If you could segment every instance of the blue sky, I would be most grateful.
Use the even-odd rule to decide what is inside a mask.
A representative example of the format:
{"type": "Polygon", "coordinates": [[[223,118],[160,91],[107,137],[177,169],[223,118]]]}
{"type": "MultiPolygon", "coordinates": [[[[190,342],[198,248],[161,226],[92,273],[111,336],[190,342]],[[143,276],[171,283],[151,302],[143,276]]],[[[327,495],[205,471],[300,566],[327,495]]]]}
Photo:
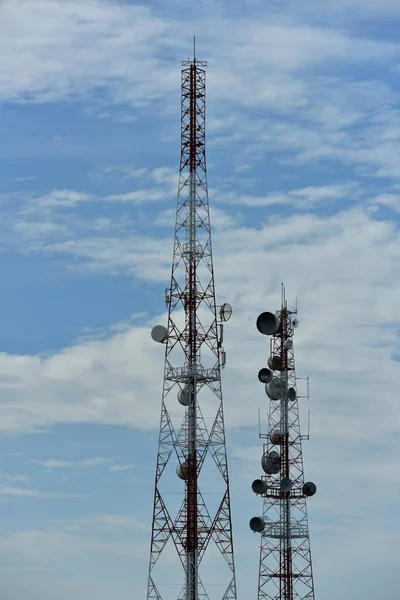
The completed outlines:
{"type": "MultiPolygon", "coordinates": [[[[257,410],[268,406],[256,375],[268,352],[254,325],[258,313],[279,308],[280,282],[285,281],[289,298],[298,297],[300,325],[295,341],[298,376],[310,374],[312,438],[304,447],[306,478],[316,482],[319,493],[308,502],[317,600],[395,598],[396,581],[400,463],[398,389],[400,274],[400,156],[399,145],[400,5],[397,0],[340,0],[322,7],[318,0],[267,2],[261,0],[133,3],[114,0],[4,0],[0,7],[0,269],[2,278],[0,380],[0,593],[9,600],[145,598],[154,472],[163,368],[163,351],[150,340],[151,326],[165,322],[164,291],[170,275],[179,158],[180,62],[190,54],[196,32],[199,58],[208,60],[207,153],[216,283],[219,304],[228,300],[235,312],[223,336],[228,362],[223,381],[231,478],[238,587],[241,597],[256,596],[259,538],[249,531],[248,519],[261,512],[261,500],[251,495],[250,482],[260,474],[257,410]]],[[[300,405],[305,422],[308,405],[300,405]]]]}

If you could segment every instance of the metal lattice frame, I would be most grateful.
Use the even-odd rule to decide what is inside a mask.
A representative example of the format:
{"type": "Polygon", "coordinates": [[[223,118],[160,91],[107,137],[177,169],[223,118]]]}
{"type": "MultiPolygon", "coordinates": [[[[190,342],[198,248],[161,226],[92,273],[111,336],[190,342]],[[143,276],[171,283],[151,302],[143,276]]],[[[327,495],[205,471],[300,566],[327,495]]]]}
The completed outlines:
{"type": "Polygon", "coordinates": [[[157,564],[168,542],[172,540],[182,568],[183,584],[178,600],[209,599],[208,585],[200,580],[201,564],[210,542],[214,542],[228,568],[229,576],[223,585],[222,600],[236,600],[236,589],[228,476],[221,383],[221,370],[225,354],[222,348],[221,325],[217,317],[215,294],[206,168],[205,141],[205,63],[195,59],[182,63],[181,145],[180,172],[171,282],[170,288],[166,290],[166,302],[168,309],[168,320],[159,443],[156,472],[148,589],[147,600],[163,600],[157,582],[157,564]],[[162,491],[163,475],[171,462],[184,473],[184,486],[181,505],[177,513],[172,514],[162,491]],[[217,510],[210,510],[200,490],[202,468],[207,457],[212,461],[220,481],[221,495],[217,510]],[[187,403],[180,427],[174,428],[167,405],[171,400],[176,411],[176,393],[187,394],[187,403]],[[211,426],[207,426],[201,411],[201,396],[207,391],[214,399],[214,416],[211,426]]]}
{"type": "Polygon", "coordinates": [[[268,433],[259,435],[267,440],[264,446],[264,452],[278,451],[280,458],[280,473],[263,475],[262,479],[267,485],[267,492],[263,494],[263,518],[266,525],[261,533],[258,591],[258,600],[314,600],[314,589],[306,501],[306,497],[303,491],[304,480],[302,450],[302,440],[309,437],[301,435],[300,428],[293,342],[293,312],[289,311],[283,294],[282,309],[276,313],[281,325],[276,334],[272,336],[270,344],[271,356],[269,364],[272,368],[274,377],[284,378],[286,393],[281,400],[270,400],[268,433]],[[289,478],[294,485],[288,493],[281,490],[280,484],[283,477],[289,478]],[[279,443],[273,444],[270,436],[274,431],[282,434],[279,443]],[[290,400],[288,394],[289,389],[294,389],[296,399],[290,400]]]}

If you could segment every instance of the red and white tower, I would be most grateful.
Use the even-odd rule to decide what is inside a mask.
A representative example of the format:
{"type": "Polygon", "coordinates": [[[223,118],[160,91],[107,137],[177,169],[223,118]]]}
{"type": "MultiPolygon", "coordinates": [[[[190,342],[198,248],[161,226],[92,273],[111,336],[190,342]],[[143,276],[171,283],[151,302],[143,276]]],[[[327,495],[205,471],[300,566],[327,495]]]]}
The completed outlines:
{"type": "Polygon", "coordinates": [[[225,353],[222,347],[224,322],[231,317],[231,307],[226,303],[217,310],[215,293],[206,169],[205,136],[205,62],[198,61],[194,55],[193,60],[182,62],[181,133],[181,157],[171,283],[165,294],[168,316],[167,327],[157,326],[152,329],[152,339],[165,345],[165,364],[159,442],[156,471],[147,600],[180,600],[236,600],[236,589],[228,474],[221,383],[221,369],[225,364],[225,353]],[[213,561],[207,564],[207,572],[203,573],[202,568],[207,561],[207,553],[213,561]],[[212,570],[215,575],[209,587],[207,577],[212,570]],[[180,588],[174,589],[177,578],[180,588]]]}
{"type": "Polygon", "coordinates": [[[283,288],[281,309],[275,313],[265,312],[259,315],[256,325],[260,333],[270,336],[270,354],[267,365],[259,371],[258,378],[265,386],[266,393],[270,400],[268,432],[260,435],[265,441],[261,462],[264,475],[253,482],[252,488],[255,493],[263,496],[263,516],[251,518],[250,525],[252,531],[261,533],[261,541],[258,588],[258,600],[314,600],[314,591],[306,500],[317,491],[313,482],[304,482],[302,448],[302,440],[310,437],[301,435],[300,427],[293,343],[293,333],[299,322],[294,317],[297,311],[288,310],[283,288]]]}

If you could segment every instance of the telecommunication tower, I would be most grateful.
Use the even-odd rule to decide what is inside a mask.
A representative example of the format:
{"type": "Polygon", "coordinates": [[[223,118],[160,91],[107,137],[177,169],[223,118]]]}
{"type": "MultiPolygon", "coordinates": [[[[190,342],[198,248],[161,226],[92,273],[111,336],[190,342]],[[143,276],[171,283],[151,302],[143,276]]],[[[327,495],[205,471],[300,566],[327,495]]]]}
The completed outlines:
{"type": "Polygon", "coordinates": [[[197,60],[194,52],[194,59],[182,62],[181,81],[181,156],[171,282],[165,294],[168,317],[167,327],[156,325],[151,332],[153,340],[165,344],[165,362],[159,442],[156,470],[147,600],[164,600],[167,596],[179,600],[236,600],[236,589],[228,473],[220,370],[225,366],[226,357],[223,347],[223,322],[229,319],[232,311],[229,305],[216,306],[206,168],[205,137],[205,116],[206,62],[197,60]],[[219,557],[222,564],[219,581],[208,586],[201,569],[208,551],[212,551],[212,567],[219,557]],[[171,582],[164,592],[163,583],[172,570],[168,567],[173,557],[177,560],[180,589],[171,592],[171,582]],[[202,484],[213,492],[209,500],[202,484]],[[163,558],[167,558],[167,568],[161,569],[163,558]],[[174,508],[171,496],[178,501],[174,508]],[[177,425],[173,421],[173,415],[178,418],[177,425]],[[208,412],[203,418],[202,408],[208,412]]]}
{"type": "MultiPolygon", "coordinates": [[[[250,520],[251,531],[261,533],[258,590],[258,600],[314,600],[314,591],[306,499],[316,493],[316,485],[311,482],[304,482],[302,450],[302,440],[309,439],[309,435],[301,436],[298,403],[293,342],[293,335],[298,322],[295,316],[297,312],[288,310],[283,286],[281,309],[275,313],[265,312],[259,315],[256,324],[259,333],[270,336],[270,356],[267,362],[268,367],[263,367],[258,374],[259,381],[264,384],[266,393],[270,400],[268,432],[259,436],[265,440],[261,462],[264,475],[252,483],[252,490],[263,497],[263,515],[250,520]]],[[[308,398],[308,381],[307,377],[307,394],[308,398]]]]}

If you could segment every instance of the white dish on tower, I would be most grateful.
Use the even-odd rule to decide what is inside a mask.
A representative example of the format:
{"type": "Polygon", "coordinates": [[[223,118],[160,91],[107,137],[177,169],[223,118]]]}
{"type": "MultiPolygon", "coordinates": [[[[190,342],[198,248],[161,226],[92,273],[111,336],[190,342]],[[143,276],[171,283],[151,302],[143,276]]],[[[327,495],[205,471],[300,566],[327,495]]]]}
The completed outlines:
{"type": "Polygon", "coordinates": [[[166,328],[165,327],[160,325],[156,325],[152,330],[151,332],[151,336],[154,341],[161,343],[165,342],[168,336],[168,332],[166,328]]]}

